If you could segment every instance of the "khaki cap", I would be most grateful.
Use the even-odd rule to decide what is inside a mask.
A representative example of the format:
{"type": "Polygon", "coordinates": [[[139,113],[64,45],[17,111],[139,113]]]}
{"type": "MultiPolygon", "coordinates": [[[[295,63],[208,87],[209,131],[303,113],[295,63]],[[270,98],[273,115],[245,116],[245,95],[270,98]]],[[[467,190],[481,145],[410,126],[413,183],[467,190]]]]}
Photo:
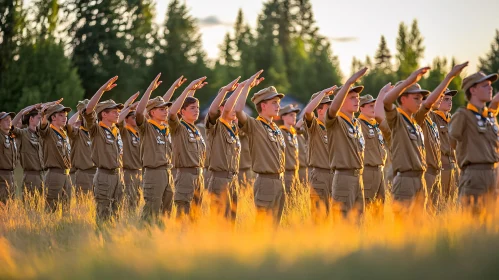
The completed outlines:
{"type": "Polygon", "coordinates": [[[444,93],[444,95],[454,96],[459,92],[456,90],[451,90],[448,88],[447,88],[444,93]]]}
{"type": "Polygon", "coordinates": [[[271,99],[275,97],[279,97],[281,100],[284,96],[284,94],[280,93],[279,94],[274,86],[270,86],[255,93],[251,99],[251,100],[255,105],[258,104],[263,101],[271,99]]]}
{"type": "Polygon", "coordinates": [[[279,117],[280,117],[286,114],[293,113],[291,112],[299,113],[301,110],[293,105],[291,104],[289,104],[279,110],[279,117]]]}
{"type": "Polygon", "coordinates": [[[78,102],[77,106],[76,107],[78,112],[80,112],[84,109],[85,109],[89,102],[88,98],[83,100],[78,102]]]}
{"type": "MultiPolygon", "coordinates": [[[[349,93],[352,92],[352,91],[360,94],[364,89],[364,86],[360,85],[361,86],[357,86],[351,87],[351,88],[349,92],[349,93]]],[[[340,90],[343,86],[343,85],[341,86],[336,88],[336,90],[334,90],[333,95],[336,95],[340,90]]]]}
{"type": "Polygon", "coordinates": [[[13,112],[0,112],[0,120],[1,120],[7,117],[7,116],[11,116],[11,118],[14,118],[16,114],[13,112]]]}
{"type": "MultiPolygon", "coordinates": [[[[417,82],[406,89],[402,94],[402,95],[411,94],[418,94],[418,93],[423,95],[423,98],[427,97],[430,93],[431,92],[427,90],[423,90],[419,84],[417,82]]],[[[395,86],[396,86],[403,82],[404,81],[400,81],[395,84],[395,86]]]]}
{"type": "MultiPolygon", "coordinates": [[[[330,98],[330,96],[326,94],[323,98],[320,103],[321,104],[331,103],[333,101],[330,98]]],[[[310,101],[311,101],[321,93],[321,91],[315,93],[311,96],[310,101]]]]}
{"type": "Polygon", "coordinates": [[[72,109],[68,107],[66,107],[61,104],[56,104],[49,107],[45,110],[45,115],[49,117],[55,113],[61,112],[63,111],[67,112],[71,112],[72,109]]]}
{"type": "Polygon", "coordinates": [[[160,96],[158,96],[154,98],[149,100],[146,107],[147,112],[155,108],[163,107],[172,105],[172,102],[165,102],[165,100],[160,96]]]}
{"type": "Polygon", "coordinates": [[[491,81],[492,83],[496,81],[499,77],[499,75],[495,73],[493,74],[487,75],[480,71],[465,78],[462,83],[462,88],[465,92],[470,88],[476,84],[480,83],[487,80],[491,81]]]}
{"type": "Polygon", "coordinates": [[[360,97],[360,101],[359,105],[360,107],[366,104],[368,104],[376,101],[376,99],[374,99],[372,95],[368,94],[366,95],[364,95],[360,97]]]}
{"type": "Polygon", "coordinates": [[[107,109],[114,109],[116,108],[121,110],[122,108],[123,110],[124,105],[120,103],[116,103],[114,100],[110,99],[109,100],[103,101],[98,103],[95,108],[95,112],[98,114],[107,109]]]}

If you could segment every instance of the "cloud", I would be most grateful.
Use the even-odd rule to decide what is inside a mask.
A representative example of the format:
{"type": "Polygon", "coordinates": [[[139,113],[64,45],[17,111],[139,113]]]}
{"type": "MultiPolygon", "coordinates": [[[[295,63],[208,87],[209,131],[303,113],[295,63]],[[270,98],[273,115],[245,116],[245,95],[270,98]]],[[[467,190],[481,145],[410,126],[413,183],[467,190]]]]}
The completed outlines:
{"type": "Polygon", "coordinates": [[[334,42],[345,43],[358,41],[359,38],[357,37],[328,37],[329,40],[334,42]]]}
{"type": "Polygon", "coordinates": [[[214,15],[209,16],[204,18],[198,18],[197,20],[200,26],[203,27],[223,26],[230,26],[233,24],[225,22],[224,22],[214,15]]]}

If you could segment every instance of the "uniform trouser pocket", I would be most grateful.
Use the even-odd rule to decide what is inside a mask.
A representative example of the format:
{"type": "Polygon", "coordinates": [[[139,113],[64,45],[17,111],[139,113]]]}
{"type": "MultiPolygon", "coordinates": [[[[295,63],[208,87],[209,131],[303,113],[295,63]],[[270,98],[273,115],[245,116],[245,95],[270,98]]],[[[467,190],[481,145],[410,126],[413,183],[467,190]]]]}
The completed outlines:
{"type": "Polygon", "coordinates": [[[362,176],[352,176],[335,173],[333,179],[332,188],[332,192],[333,206],[336,212],[341,212],[345,216],[354,209],[358,215],[363,214],[365,205],[364,199],[363,186],[362,176]]]}
{"type": "Polygon", "coordinates": [[[95,175],[93,180],[94,186],[94,196],[96,201],[97,207],[97,215],[98,219],[106,220],[110,218],[111,214],[117,213],[119,206],[122,201],[124,192],[124,188],[123,177],[121,172],[114,174],[109,174],[98,170],[95,175]]]}
{"type": "Polygon", "coordinates": [[[65,174],[49,170],[46,176],[45,185],[47,190],[46,193],[46,198],[48,206],[51,210],[55,211],[59,202],[63,203],[63,209],[67,205],[69,205],[69,201],[71,197],[72,189],[72,185],[71,180],[69,174],[65,174]]]}
{"type": "Polygon", "coordinates": [[[43,193],[44,184],[41,172],[28,172],[30,173],[25,172],[23,175],[23,189],[27,194],[31,194],[31,195],[35,194],[36,190],[40,195],[43,193]]]}
{"type": "Polygon", "coordinates": [[[77,170],[74,176],[75,180],[74,184],[77,191],[80,191],[85,194],[87,193],[91,193],[93,188],[93,179],[95,175],[95,171],[93,169],[92,171],[88,170],[77,170]]]}
{"type": "Polygon", "coordinates": [[[143,186],[144,197],[145,203],[143,213],[143,218],[155,217],[161,213],[170,213],[172,208],[173,194],[173,180],[170,171],[166,169],[146,169],[144,173],[143,186]]]}
{"type": "Polygon", "coordinates": [[[177,206],[177,211],[179,215],[185,214],[186,215],[190,214],[191,208],[191,204],[194,200],[194,202],[197,207],[200,207],[201,203],[202,193],[204,189],[204,179],[202,174],[192,174],[188,172],[184,172],[177,170],[174,186],[175,186],[174,200],[177,206]]]}
{"type": "Polygon", "coordinates": [[[319,172],[313,169],[312,170],[310,176],[310,187],[311,209],[312,215],[315,216],[319,215],[323,216],[329,212],[331,201],[331,197],[332,179],[333,175],[329,173],[319,172]]]}
{"type": "Polygon", "coordinates": [[[376,170],[368,170],[364,169],[363,177],[364,191],[364,195],[365,199],[369,202],[373,201],[377,199],[384,201],[385,197],[384,173],[382,169],[376,170]]]}
{"type": "Polygon", "coordinates": [[[461,201],[464,205],[475,203],[481,204],[486,197],[489,196],[493,198],[497,197],[498,193],[497,184],[497,170],[476,170],[467,168],[469,169],[464,169],[461,175],[459,183],[459,197],[461,201]]]}
{"type": "MultiPolygon", "coordinates": [[[[409,177],[398,175],[396,175],[393,180],[392,195],[395,204],[395,208],[402,207],[411,209],[415,207],[422,209],[424,212],[425,206],[426,208],[427,192],[426,183],[422,176],[416,177],[409,177]]],[[[398,211],[397,208],[393,210],[398,211]]]]}
{"type": "Polygon", "coordinates": [[[210,195],[210,206],[211,212],[217,215],[222,215],[229,219],[235,220],[235,215],[237,211],[237,197],[239,185],[238,183],[238,179],[235,175],[233,178],[227,178],[217,177],[212,173],[208,182],[207,188],[210,195]]]}
{"type": "Polygon", "coordinates": [[[254,197],[255,205],[258,211],[262,213],[266,213],[272,217],[275,223],[279,223],[281,219],[285,203],[286,197],[284,185],[284,181],[282,177],[278,179],[267,178],[263,178],[257,175],[255,182],[254,189],[254,197]]]}

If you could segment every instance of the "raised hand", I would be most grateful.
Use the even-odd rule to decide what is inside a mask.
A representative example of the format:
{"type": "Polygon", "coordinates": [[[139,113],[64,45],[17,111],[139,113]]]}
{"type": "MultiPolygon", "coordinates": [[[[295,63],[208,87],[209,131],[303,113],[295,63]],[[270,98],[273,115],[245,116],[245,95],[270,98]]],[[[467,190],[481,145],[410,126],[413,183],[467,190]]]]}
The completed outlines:
{"type": "Polygon", "coordinates": [[[242,77],[240,76],[228,84],[226,86],[222,87],[222,90],[226,92],[233,91],[237,88],[239,79],[242,77]]]}
{"type": "Polygon", "coordinates": [[[412,84],[417,83],[422,77],[425,74],[430,70],[430,67],[424,67],[417,70],[412,73],[411,74],[406,80],[412,84]]]}
{"type": "Polygon", "coordinates": [[[325,88],[327,89],[322,90],[322,92],[329,96],[333,95],[334,91],[338,88],[337,87],[336,85],[333,86],[329,88],[325,88]]]}
{"type": "Polygon", "coordinates": [[[104,92],[109,91],[118,85],[114,83],[117,81],[118,77],[119,76],[115,76],[109,80],[103,85],[101,87],[99,90],[100,92],[104,92]]]}
{"type": "Polygon", "coordinates": [[[160,76],[161,78],[161,74],[160,72],[150,84],[148,88],[147,89],[148,92],[151,92],[155,90],[162,82],[163,81],[159,81],[160,76]]]}
{"type": "Polygon", "coordinates": [[[393,87],[390,81],[388,84],[387,84],[380,90],[379,95],[383,95],[385,94],[393,88],[394,86],[393,87]]]}
{"type": "Polygon", "coordinates": [[[259,77],[263,72],[264,70],[262,69],[249,78],[247,81],[250,83],[249,86],[251,88],[258,86],[264,79],[264,77],[259,77]]]}
{"type": "Polygon", "coordinates": [[[184,84],[187,80],[183,75],[179,77],[173,84],[174,89],[178,89],[182,84],[184,84]]]}
{"type": "Polygon", "coordinates": [[[186,89],[189,90],[196,90],[203,87],[205,83],[204,84],[204,79],[205,81],[207,77],[205,76],[200,78],[199,78],[191,82],[186,89]]]}
{"type": "Polygon", "coordinates": [[[140,93],[139,91],[137,92],[133,95],[125,102],[124,107],[125,108],[129,107],[130,105],[131,104],[136,100],[140,93]]]}
{"type": "Polygon", "coordinates": [[[346,84],[353,84],[359,81],[366,73],[368,69],[369,68],[365,67],[363,68],[354,74],[347,80],[346,84]]]}
{"type": "Polygon", "coordinates": [[[448,76],[453,78],[459,76],[463,69],[468,66],[469,62],[468,61],[466,62],[461,64],[455,65],[449,73],[448,76]]]}

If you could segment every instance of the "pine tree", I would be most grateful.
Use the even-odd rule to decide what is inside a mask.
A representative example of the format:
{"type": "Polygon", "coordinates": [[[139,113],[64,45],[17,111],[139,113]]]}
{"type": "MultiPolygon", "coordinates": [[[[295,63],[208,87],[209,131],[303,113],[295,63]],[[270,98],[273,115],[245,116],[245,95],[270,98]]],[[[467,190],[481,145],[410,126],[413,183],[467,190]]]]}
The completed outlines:
{"type": "Polygon", "coordinates": [[[391,57],[390,51],[387,46],[387,44],[384,36],[381,36],[380,43],[377,50],[374,59],[375,57],[375,65],[377,69],[379,69],[384,72],[388,72],[388,73],[392,71],[391,57]]]}
{"type": "Polygon", "coordinates": [[[414,71],[418,68],[420,59],[422,58],[424,53],[423,38],[420,32],[418,27],[417,20],[414,20],[411,26],[411,31],[409,33],[405,24],[401,23],[399,26],[399,34],[397,40],[397,58],[399,66],[397,73],[399,79],[404,79],[414,71]]]}
{"type": "MultiPolygon", "coordinates": [[[[479,58],[479,64],[478,68],[482,71],[486,73],[486,74],[497,73],[499,72],[499,29],[497,30],[496,31],[496,35],[492,43],[491,44],[490,51],[486,54],[484,58],[479,58]]],[[[499,91],[499,83],[497,82],[492,84],[493,87],[495,91],[499,91]]]]}

